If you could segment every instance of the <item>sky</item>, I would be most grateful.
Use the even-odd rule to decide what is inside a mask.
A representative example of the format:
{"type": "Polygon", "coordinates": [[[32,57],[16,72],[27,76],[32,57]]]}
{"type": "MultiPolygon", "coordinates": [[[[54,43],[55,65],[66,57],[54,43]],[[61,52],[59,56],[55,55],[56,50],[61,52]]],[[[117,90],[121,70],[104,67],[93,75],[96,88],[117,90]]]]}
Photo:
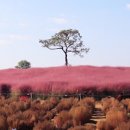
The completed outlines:
{"type": "Polygon", "coordinates": [[[0,0],[0,69],[14,68],[20,60],[26,60],[30,62],[32,67],[45,67],[60,66],[64,66],[64,56],[63,52],[59,50],[51,51],[46,48],[43,48],[39,41],[41,39],[47,39],[62,30],[67,29],[77,29],[82,36],[83,44],[91,50],[81,58],[72,54],[69,54],[69,65],[75,66],[80,65],[108,66],[130,66],[130,0],[0,0]]]}

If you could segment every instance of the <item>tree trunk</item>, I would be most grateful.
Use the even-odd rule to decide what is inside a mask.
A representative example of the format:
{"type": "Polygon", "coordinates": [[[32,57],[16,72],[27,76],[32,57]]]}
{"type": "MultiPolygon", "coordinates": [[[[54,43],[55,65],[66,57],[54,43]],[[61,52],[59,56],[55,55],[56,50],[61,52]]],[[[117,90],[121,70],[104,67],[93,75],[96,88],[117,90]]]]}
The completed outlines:
{"type": "Polygon", "coordinates": [[[67,51],[65,54],[65,65],[68,66],[68,62],[67,51]]]}

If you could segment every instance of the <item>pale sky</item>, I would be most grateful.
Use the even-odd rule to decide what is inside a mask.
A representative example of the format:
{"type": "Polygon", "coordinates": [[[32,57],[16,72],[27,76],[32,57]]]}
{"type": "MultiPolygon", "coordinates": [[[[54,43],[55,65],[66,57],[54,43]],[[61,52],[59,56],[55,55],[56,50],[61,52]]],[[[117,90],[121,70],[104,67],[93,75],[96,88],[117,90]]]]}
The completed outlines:
{"type": "Polygon", "coordinates": [[[106,66],[130,66],[130,0],[0,0],[0,69],[10,68],[14,68],[20,60],[26,60],[31,62],[32,67],[41,67],[60,66],[64,66],[64,54],[60,51],[51,51],[45,48],[42,48],[39,42],[40,39],[48,39],[56,33],[64,29],[78,29],[83,37],[83,41],[86,46],[90,48],[89,54],[85,54],[84,58],[81,58],[78,56],[69,55],[69,64],[73,66],[74,65],[83,65],[106,66]]]}

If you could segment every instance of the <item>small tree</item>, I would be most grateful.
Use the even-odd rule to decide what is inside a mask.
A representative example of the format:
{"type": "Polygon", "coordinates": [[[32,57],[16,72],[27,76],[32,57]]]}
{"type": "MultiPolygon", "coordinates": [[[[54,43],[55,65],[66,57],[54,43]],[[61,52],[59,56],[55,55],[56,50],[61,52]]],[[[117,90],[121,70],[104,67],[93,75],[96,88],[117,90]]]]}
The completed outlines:
{"type": "Polygon", "coordinates": [[[68,66],[68,53],[73,53],[74,55],[78,55],[82,57],[83,56],[82,54],[83,52],[87,53],[89,50],[89,48],[84,47],[83,43],[81,39],[82,37],[79,32],[78,30],[69,29],[67,30],[63,30],[58,33],[57,33],[49,39],[45,40],[41,40],[38,42],[42,43],[42,47],[45,47],[51,50],[62,50],[65,56],[65,65],[68,66]]]}
{"type": "Polygon", "coordinates": [[[17,66],[15,66],[15,68],[26,69],[31,67],[31,66],[30,62],[29,62],[25,60],[21,60],[20,63],[19,61],[17,66]]]}

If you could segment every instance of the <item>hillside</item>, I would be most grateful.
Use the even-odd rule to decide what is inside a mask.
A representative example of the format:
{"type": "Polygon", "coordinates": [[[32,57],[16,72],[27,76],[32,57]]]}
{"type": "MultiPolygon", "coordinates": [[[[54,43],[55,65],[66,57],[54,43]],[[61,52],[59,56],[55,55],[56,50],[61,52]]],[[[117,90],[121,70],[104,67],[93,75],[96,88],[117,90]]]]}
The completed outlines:
{"type": "Polygon", "coordinates": [[[85,66],[76,66],[74,67],[60,67],[40,68],[20,69],[12,69],[0,70],[0,85],[1,87],[3,83],[4,84],[10,85],[12,91],[18,91],[20,88],[25,87],[30,87],[32,91],[39,92],[49,93],[51,92],[58,93],[62,93],[71,92],[69,93],[78,92],[84,90],[95,89],[95,88],[99,91],[101,91],[107,88],[107,89],[111,90],[120,90],[128,88],[130,88],[130,67],[105,67],[85,66]]]}

